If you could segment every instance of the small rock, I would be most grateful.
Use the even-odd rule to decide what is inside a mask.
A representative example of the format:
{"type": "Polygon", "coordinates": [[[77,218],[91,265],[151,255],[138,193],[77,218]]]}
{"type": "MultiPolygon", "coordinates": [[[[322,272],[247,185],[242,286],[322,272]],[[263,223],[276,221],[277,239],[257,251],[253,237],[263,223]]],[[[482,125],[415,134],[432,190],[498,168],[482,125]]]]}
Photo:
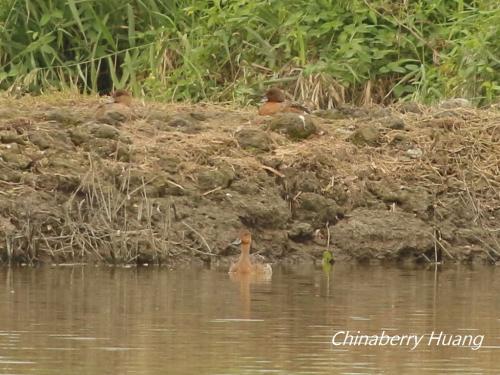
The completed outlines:
{"type": "Polygon", "coordinates": [[[423,153],[421,149],[419,148],[414,148],[406,151],[406,155],[413,159],[417,159],[422,157],[423,153]]]}
{"type": "Polygon", "coordinates": [[[76,146],[79,146],[89,141],[91,138],[90,132],[86,128],[78,127],[79,128],[72,129],[68,132],[71,140],[76,146]]]}
{"type": "Polygon", "coordinates": [[[338,108],[338,109],[344,116],[344,118],[360,118],[369,116],[369,112],[366,108],[362,108],[349,105],[343,105],[338,108]]]}
{"type": "Polygon", "coordinates": [[[54,154],[49,157],[48,166],[53,170],[59,173],[66,173],[78,171],[81,169],[81,164],[79,160],[70,158],[69,155],[54,154]]]}
{"type": "Polygon", "coordinates": [[[201,128],[193,119],[183,116],[175,116],[165,124],[159,124],[158,128],[165,131],[172,130],[172,128],[185,133],[194,133],[198,132],[201,128]]]}
{"type": "Polygon", "coordinates": [[[85,150],[91,150],[102,157],[106,158],[110,158],[116,160],[125,162],[129,162],[132,156],[132,152],[130,147],[118,141],[112,139],[102,138],[97,137],[97,138],[90,141],[85,150]]]}
{"type": "Polygon", "coordinates": [[[132,157],[132,152],[131,148],[121,143],[120,142],[117,146],[116,151],[116,159],[119,161],[126,162],[130,162],[132,157]]]}
{"type": "Polygon", "coordinates": [[[169,173],[176,174],[178,170],[181,161],[178,157],[172,156],[168,154],[164,155],[158,154],[159,158],[157,162],[157,164],[162,171],[165,171],[169,173]]]}
{"type": "Polygon", "coordinates": [[[295,179],[292,179],[298,191],[307,192],[314,192],[319,190],[322,185],[319,179],[317,178],[315,173],[311,171],[304,171],[304,172],[297,174],[295,179]]]}
{"type": "Polygon", "coordinates": [[[438,119],[458,118],[461,118],[461,114],[457,111],[451,110],[445,110],[436,112],[433,114],[433,118],[438,119]]]}
{"type": "Polygon", "coordinates": [[[5,151],[0,153],[0,159],[1,159],[10,164],[15,168],[23,170],[28,168],[31,165],[32,161],[29,157],[25,156],[25,155],[14,152],[11,152],[5,151]]]}
{"type": "Polygon", "coordinates": [[[54,141],[47,133],[43,132],[37,132],[30,134],[29,139],[29,140],[41,150],[43,150],[47,149],[51,147],[54,141]]]}
{"type": "Polygon", "coordinates": [[[167,182],[164,187],[164,194],[167,195],[177,196],[181,196],[189,194],[189,191],[183,188],[179,185],[175,185],[169,182],[167,182]]]}
{"type": "Polygon", "coordinates": [[[391,117],[386,120],[384,124],[387,128],[388,128],[396,130],[404,130],[405,128],[405,123],[402,119],[395,117],[391,117]]]}
{"type": "MultiPolygon", "coordinates": [[[[275,156],[269,155],[263,155],[256,158],[264,165],[278,170],[283,163],[283,160],[280,158],[275,156]]],[[[500,131],[499,134],[500,136],[500,131]]]]}
{"type": "Polygon", "coordinates": [[[293,240],[297,242],[305,241],[313,237],[314,228],[308,223],[300,222],[298,223],[294,223],[288,231],[288,237],[293,240]]]}
{"type": "Polygon", "coordinates": [[[154,110],[152,110],[148,112],[147,116],[145,116],[148,121],[168,123],[172,118],[172,116],[164,111],[154,110]]]}
{"type": "Polygon", "coordinates": [[[62,145],[66,145],[66,146],[70,143],[70,139],[68,135],[68,132],[63,130],[58,130],[60,131],[55,130],[50,132],[50,138],[54,140],[56,144],[60,146],[62,145]]]}
{"type": "Polygon", "coordinates": [[[357,145],[364,145],[377,146],[379,142],[379,137],[380,133],[378,129],[373,125],[369,124],[370,125],[364,125],[358,128],[349,138],[351,142],[357,145]]]}
{"type": "Polygon", "coordinates": [[[399,109],[401,113],[411,113],[420,114],[422,113],[422,109],[421,108],[417,103],[413,102],[405,102],[403,103],[402,103],[399,109]]]}
{"type": "Polygon", "coordinates": [[[66,109],[59,109],[48,112],[46,115],[47,120],[51,121],[55,121],[65,125],[73,125],[81,123],[80,119],[76,118],[74,113],[66,109]]]}
{"type": "Polygon", "coordinates": [[[317,128],[310,116],[300,115],[292,113],[285,113],[275,117],[272,121],[270,128],[274,131],[285,134],[290,138],[294,140],[298,140],[305,139],[317,132],[317,128]]]}
{"type": "MultiPolygon", "coordinates": [[[[13,168],[7,167],[0,167],[0,170],[1,180],[5,182],[20,183],[23,179],[23,173],[12,169],[13,168]]],[[[2,159],[1,155],[0,154],[0,159],[2,159]]]]}
{"type": "Polygon", "coordinates": [[[2,145],[2,148],[4,148],[8,150],[12,153],[21,153],[21,148],[19,144],[17,143],[12,143],[8,144],[2,145]]]}
{"type": "Polygon", "coordinates": [[[238,215],[241,221],[246,225],[253,227],[259,227],[269,229],[282,228],[290,218],[290,211],[285,201],[281,199],[278,195],[262,193],[260,197],[256,197],[257,199],[247,196],[243,201],[237,203],[238,215]]]}
{"type": "Polygon", "coordinates": [[[339,207],[333,199],[326,198],[319,194],[311,192],[305,192],[300,195],[300,204],[298,214],[299,217],[303,220],[311,221],[319,225],[326,222],[335,223],[339,217],[343,217],[345,211],[340,207],[339,207]]]}
{"type": "Polygon", "coordinates": [[[128,106],[122,103],[107,103],[99,109],[96,114],[96,118],[97,122],[111,125],[118,126],[127,121],[131,119],[133,114],[132,109],[128,106]]]}
{"type": "Polygon", "coordinates": [[[365,184],[369,192],[387,204],[395,203],[406,211],[411,213],[415,213],[424,218],[430,206],[432,206],[432,199],[429,193],[424,188],[417,186],[404,187],[395,183],[390,180],[382,180],[378,181],[370,181],[365,184]]]}
{"type": "Polygon", "coordinates": [[[205,190],[210,190],[219,187],[225,188],[228,187],[235,176],[233,171],[228,168],[220,169],[208,170],[200,172],[197,176],[198,185],[200,189],[205,190]]]}
{"type": "Polygon", "coordinates": [[[200,112],[190,112],[189,114],[194,120],[201,121],[205,121],[209,118],[204,113],[200,112]]]}
{"type": "Polygon", "coordinates": [[[312,113],[314,115],[324,119],[335,120],[340,119],[344,119],[349,116],[347,116],[343,113],[336,109],[330,109],[326,110],[317,110],[312,113]]]}
{"type": "Polygon", "coordinates": [[[193,123],[187,119],[182,117],[174,117],[168,122],[168,126],[176,128],[189,128],[193,126],[193,123]]]}
{"type": "MultiPolygon", "coordinates": [[[[394,134],[393,138],[390,142],[390,145],[395,146],[401,146],[410,145],[412,144],[412,140],[410,136],[402,132],[396,132],[398,133],[394,134]]],[[[409,147],[405,148],[408,149],[409,147]]]]}
{"type": "Polygon", "coordinates": [[[500,141],[500,127],[498,126],[497,126],[492,129],[491,128],[491,133],[492,139],[495,143],[496,142],[500,141]]]}
{"type": "Polygon", "coordinates": [[[17,133],[10,131],[6,131],[1,133],[0,135],[0,139],[1,143],[16,143],[21,145],[25,145],[26,143],[25,138],[24,140],[23,136],[17,134],[17,133]]]}
{"type": "Polygon", "coordinates": [[[126,121],[129,117],[128,115],[120,111],[110,111],[106,113],[106,119],[105,123],[113,125],[117,125],[122,123],[126,121]]]}
{"type": "Polygon", "coordinates": [[[257,184],[247,180],[237,180],[231,183],[231,191],[234,191],[244,195],[246,194],[250,195],[251,194],[259,194],[261,187],[257,184]]]}
{"type": "Polygon", "coordinates": [[[390,116],[391,112],[388,108],[386,108],[374,107],[370,109],[368,113],[369,117],[373,119],[377,118],[381,118],[390,116]]]}
{"type": "Polygon", "coordinates": [[[334,201],[328,198],[326,198],[319,194],[311,192],[301,193],[300,198],[301,203],[300,206],[301,208],[307,210],[317,212],[321,211],[324,208],[331,205],[335,205],[334,201]]]}
{"type": "Polygon", "coordinates": [[[463,98],[453,98],[446,100],[442,101],[439,105],[440,108],[445,109],[468,108],[472,108],[473,107],[472,103],[468,100],[463,98]]]}
{"type": "Polygon", "coordinates": [[[102,124],[92,129],[91,132],[96,138],[111,139],[116,139],[118,138],[120,134],[119,130],[114,127],[110,125],[104,124],[102,124]]]}
{"type": "Polygon", "coordinates": [[[269,135],[264,131],[256,129],[243,129],[236,133],[236,138],[240,146],[244,149],[253,149],[263,151],[267,151],[271,150],[271,139],[269,135]]]}

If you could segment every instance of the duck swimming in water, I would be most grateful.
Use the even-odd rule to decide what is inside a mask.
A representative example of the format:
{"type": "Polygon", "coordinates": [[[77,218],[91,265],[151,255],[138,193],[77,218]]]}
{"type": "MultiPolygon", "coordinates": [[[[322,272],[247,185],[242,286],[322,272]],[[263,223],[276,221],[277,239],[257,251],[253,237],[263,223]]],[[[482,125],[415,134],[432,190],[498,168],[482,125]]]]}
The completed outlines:
{"type": "Polygon", "coordinates": [[[271,87],[265,94],[266,100],[264,104],[260,107],[258,111],[259,115],[273,115],[278,113],[287,112],[291,112],[301,114],[309,114],[310,112],[307,108],[297,103],[287,101],[284,94],[280,89],[276,87],[271,87]]]}
{"type": "Polygon", "coordinates": [[[237,262],[232,264],[230,268],[229,273],[260,275],[266,275],[268,276],[272,275],[272,268],[270,264],[256,263],[252,263],[250,256],[250,249],[252,240],[251,233],[245,229],[240,232],[239,239],[234,244],[241,244],[241,254],[237,262]]]}

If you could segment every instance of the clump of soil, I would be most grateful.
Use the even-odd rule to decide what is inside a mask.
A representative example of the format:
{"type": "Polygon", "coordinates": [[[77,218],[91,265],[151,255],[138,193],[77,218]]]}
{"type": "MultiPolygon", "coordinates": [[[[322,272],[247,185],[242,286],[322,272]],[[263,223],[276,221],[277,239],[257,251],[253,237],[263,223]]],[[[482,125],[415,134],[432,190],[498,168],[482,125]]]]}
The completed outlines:
{"type": "Polygon", "coordinates": [[[173,263],[196,257],[208,262],[238,253],[238,249],[230,245],[240,227],[247,226],[255,236],[254,249],[271,260],[316,258],[329,248],[337,259],[416,261],[429,262],[442,257],[449,260],[497,262],[500,257],[500,232],[498,226],[500,211],[500,113],[495,110],[476,110],[466,106],[427,108],[415,104],[389,108],[342,108],[302,117],[293,114],[269,118],[258,117],[254,109],[239,110],[213,105],[166,105],[157,103],[135,104],[130,118],[117,124],[97,122],[94,114],[99,102],[94,98],[52,96],[33,98],[1,98],[0,145],[0,260],[31,263],[49,262],[173,263]]]}
{"type": "Polygon", "coordinates": [[[278,132],[282,134],[286,134],[290,139],[298,141],[309,137],[317,132],[317,128],[314,122],[310,116],[300,115],[293,113],[284,113],[275,115],[272,121],[270,126],[271,130],[278,132]]]}

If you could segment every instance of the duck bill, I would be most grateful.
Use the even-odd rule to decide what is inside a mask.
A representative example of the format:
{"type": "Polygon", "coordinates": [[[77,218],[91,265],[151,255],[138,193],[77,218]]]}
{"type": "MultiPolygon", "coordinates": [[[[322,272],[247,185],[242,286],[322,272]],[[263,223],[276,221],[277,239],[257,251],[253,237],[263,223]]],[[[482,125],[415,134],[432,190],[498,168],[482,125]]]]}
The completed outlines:
{"type": "Polygon", "coordinates": [[[241,243],[241,239],[237,238],[239,239],[235,239],[232,243],[231,241],[231,245],[240,245],[241,243]]]}

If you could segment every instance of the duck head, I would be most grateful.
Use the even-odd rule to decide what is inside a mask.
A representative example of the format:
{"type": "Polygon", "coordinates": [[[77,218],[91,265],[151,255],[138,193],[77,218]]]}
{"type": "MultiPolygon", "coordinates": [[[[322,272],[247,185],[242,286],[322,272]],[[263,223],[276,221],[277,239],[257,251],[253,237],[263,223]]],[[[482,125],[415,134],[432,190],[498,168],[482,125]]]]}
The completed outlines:
{"type": "Polygon", "coordinates": [[[265,98],[267,98],[267,101],[272,102],[284,102],[286,98],[284,94],[280,89],[276,87],[271,87],[265,94],[265,98]]]}
{"type": "Polygon", "coordinates": [[[127,90],[121,89],[120,89],[113,92],[112,95],[113,98],[115,103],[121,103],[130,106],[132,102],[132,98],[130,94],[127,90]]]}
{"type": "Polygon", "coordinates": [[[234,241],[231,243],[234,245],[241,245],[239,244],[247,245],[251,243],[251,235],[250,231],[246,230],[247,229],[242,229],[239,233],[238,238],[234,241]]]}

